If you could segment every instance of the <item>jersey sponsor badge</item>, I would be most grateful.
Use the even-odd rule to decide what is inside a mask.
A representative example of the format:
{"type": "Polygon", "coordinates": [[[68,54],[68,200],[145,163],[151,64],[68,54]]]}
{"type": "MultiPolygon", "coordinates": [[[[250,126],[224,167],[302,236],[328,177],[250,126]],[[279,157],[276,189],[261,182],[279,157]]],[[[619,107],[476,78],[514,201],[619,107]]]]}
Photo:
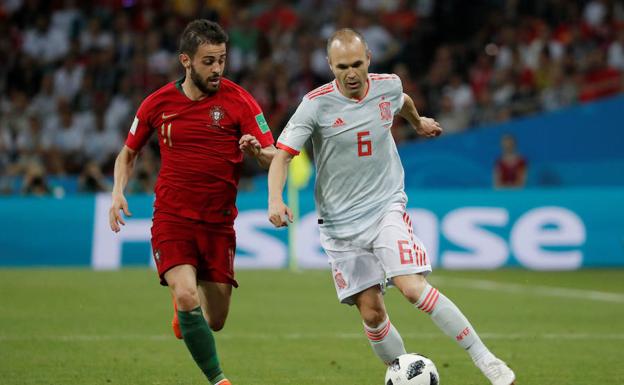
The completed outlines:
{"type": "Polygon", "coordinates": [[[269,127],[267,122],[263,114],[264,113],[261,113],[255,116],[255,117],[258,127],[263,134],[268,132],[269,131],[269,127]]]}
{"type": "Polygon", "coordinates": [[[224,118],[225,114],[221,106],[214,106],[210,109],[209,113],[212,119],[214,125],[219,125],[220,120],[224,118]]]}
{"type": "Polygon", "coordinates": [[[136,115],[131,126],[130,131],[131,134],[134,135],[136,134],[136,130],[139,122],[138,117],[137,119],[136,115]]]}

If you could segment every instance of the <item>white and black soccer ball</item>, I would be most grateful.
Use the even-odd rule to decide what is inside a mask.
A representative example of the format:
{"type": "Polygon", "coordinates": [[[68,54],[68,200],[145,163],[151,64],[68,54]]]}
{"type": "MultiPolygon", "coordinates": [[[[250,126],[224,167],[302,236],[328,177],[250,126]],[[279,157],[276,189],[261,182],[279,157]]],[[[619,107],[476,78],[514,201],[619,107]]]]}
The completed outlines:
{"type": "Polygon", "coordinates": [[[418,354],[409,353],[400,356],[393,361],[389,366],[386,373],[384,385],[440,385],[439,375],[434,363],[428,358],[418,354]]]}

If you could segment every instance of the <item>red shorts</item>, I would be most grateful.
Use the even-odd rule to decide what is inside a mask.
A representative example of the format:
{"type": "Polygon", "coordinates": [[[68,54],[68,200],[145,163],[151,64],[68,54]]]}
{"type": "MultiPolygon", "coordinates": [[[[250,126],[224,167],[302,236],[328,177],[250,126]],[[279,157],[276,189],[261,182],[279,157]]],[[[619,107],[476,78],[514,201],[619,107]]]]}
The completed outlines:
{"type": "Polygon", "coordinates": [[[176,266],[184,264],[192,265],[197,269],[197,280],[213,282],[226,283],[238,288],[238,284],[234,278],[234,257],[236,245],[236,238],[233,225],[208,223],[164,213],[155,213],[151,230],[152,236],[152,248],[161,284],[167,286],[164,275],[168,270],[176,266]]]}

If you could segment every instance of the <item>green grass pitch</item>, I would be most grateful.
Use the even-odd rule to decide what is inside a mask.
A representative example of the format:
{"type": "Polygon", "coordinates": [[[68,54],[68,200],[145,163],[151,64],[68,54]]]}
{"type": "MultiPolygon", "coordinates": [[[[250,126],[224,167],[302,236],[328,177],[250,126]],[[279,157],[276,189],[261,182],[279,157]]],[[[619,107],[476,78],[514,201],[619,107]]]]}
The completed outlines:
{"type": "MultiPolygon", "coordinates": [[[[0,383],[6,385],[206,384],[181,341],[174,339],[170,329],[171,306],[168,291],[158,285],[155,272],[145,269],[130,269],[114,272],[94,272],[89,270],[5,269],[0,271],[0,383]]],[[[624,383],[624,270],[591,270],[563,273],[516,270],[462,272],[437,270],[429,279],[464,311],[491,350],[512,365],[518,377],[517,384],[579,385],[624,383]]],[[[385,369],[372,352],[364,335],[356,309],[338,304],[329,273],[325,270],[294,273],[287,271],[240,271],[237,277],[241,285],[234,294],[230,316],[224,330],[216,334],[223,368],[235,385],[382,385],[385,369]]],[[[462,350],[434,326],[427,315],[414,309],[393,288],[386,294],[387,306],[392,320],[404,338],[407,350],[429,356],[437,364],[443,385],[474,385],[487,383],[462,350]]]]}

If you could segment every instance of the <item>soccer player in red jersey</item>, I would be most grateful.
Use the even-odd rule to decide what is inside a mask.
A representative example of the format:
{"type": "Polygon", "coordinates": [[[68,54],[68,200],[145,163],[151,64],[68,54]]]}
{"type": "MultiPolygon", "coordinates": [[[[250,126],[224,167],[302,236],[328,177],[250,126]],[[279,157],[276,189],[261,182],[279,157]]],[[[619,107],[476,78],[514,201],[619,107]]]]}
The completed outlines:
{"type": "Polygon", "coordinates": [[[260,165],[268,168],[275,152],[274,140],[261,110],[252,96],[238,85],[222,77],[225,65],[227,34],[218,24],[207,20],[194,20],[187,25],[181,38],[179,59],[185,70],[185,77],[164,86],[147,97],[139,108],[125,143],[115,162],[113,200],[109,213],[111,230],[118,232],[125,223],[120,211],[127,216],[131,215],[123,192],[130,176],[139,151],[153,133],[157,133],[161,156],[161,168],[156,185],[152,232],[152,246],[161,284],[169,286],[174,301],[179,331],[195,361],[212,384],[230,385],[221,370],[212,332],[222,328],[227,318],[232,290],[237,284],[234,278],[233,263],[235,247],[235,235],[233,224],[237,211],[235,204],[243,154],[255,157],[260,165]]]}

